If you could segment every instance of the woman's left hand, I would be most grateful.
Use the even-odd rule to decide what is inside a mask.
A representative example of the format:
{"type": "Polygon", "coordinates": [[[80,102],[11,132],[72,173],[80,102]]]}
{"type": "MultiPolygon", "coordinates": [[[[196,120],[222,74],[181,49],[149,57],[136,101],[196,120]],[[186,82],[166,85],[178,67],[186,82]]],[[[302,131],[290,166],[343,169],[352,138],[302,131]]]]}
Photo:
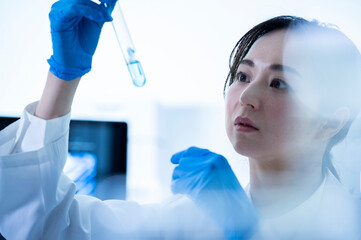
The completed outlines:
{"type": "Polygon", "coordinates": [[[200,208],[212,217],[215,221],[224,231],[227,239],[246,239],[254,233],[258,220],[258,214],[248,199],[244,191],[226,159],[222,156],[205,149],[191,147],[186,150],[175,154],[171,157],[171,163],[179,165],[174,168],[171,186],[173,193],[187,194],[200,208]]]}

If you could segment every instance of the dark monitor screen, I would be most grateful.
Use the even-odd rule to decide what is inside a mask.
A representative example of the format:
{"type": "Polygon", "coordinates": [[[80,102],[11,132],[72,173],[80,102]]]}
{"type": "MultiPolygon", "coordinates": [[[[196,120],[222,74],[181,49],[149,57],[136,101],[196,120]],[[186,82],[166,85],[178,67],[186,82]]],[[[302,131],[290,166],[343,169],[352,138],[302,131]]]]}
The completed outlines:
{"type": "MultiPolygon", "coordinates": [[[[77,193],[93,195],[97,183],[101,183],[102,180],[113,175],[121,175],[125,176],[126,172],[127,146],[127,125],[125,122],[105,121],[81,120],[71,120],[69,134],[69,152],[67,161],[65,166],[64,171],[76,184],[77,188],[77,193]]],[[[0,117],[0,130],[19,119],[15,117],[0,117]]],[[[124,186],[124,197],[125,195],[125,177],[123,177],[121,186],[124,186]]]]}

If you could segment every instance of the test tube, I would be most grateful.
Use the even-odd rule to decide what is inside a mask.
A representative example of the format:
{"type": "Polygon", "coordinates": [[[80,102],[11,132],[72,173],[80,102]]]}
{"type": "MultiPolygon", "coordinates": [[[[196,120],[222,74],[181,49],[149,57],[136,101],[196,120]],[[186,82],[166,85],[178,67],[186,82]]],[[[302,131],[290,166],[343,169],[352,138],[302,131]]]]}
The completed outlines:
{"type": "Polygon", "coordinates": [[[134,85],[138,87],[142,87],[145,84],[146,80],[143,69],[139,60],[136,54],[135,48],[132,40],[123,14],[120,5],[118,0],[112,14],[113,19],[112,23],[113,27],[115,33],[125,61],[134,85]]]}

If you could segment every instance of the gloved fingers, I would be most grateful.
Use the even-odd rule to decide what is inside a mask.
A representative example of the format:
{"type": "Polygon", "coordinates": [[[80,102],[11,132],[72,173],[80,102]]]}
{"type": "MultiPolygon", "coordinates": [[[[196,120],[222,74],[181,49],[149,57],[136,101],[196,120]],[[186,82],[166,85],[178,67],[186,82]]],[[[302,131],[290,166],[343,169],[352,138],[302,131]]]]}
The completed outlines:
{"type": "MultiPolygon", "coordinates": [[[[181,178],[185,179],[186,178],[191,178],[192,176],[201,175],[199,174],[203,172],[203,166],[190,165],[186,164],[181,164],[174,168],[172,176],[172,179],[176,179],[181,178]]],[[[201,174],[204,175],[206,174],[201,174]]]]}
{"type": "Polygon", "coordinates": [[[208,154],[211,153],[208,149],[205,149],[192,146],[192,147],[189,148],[184,151],[184,156],[203,156],[208,154]]]}
{"type": "Polygon", "coordinates": [[[215,189],[240,189],[242,188],[238,180],[230,166],[226,167],[219,167],[212,162],[202,162],[198,163],[197,159],[193,158],[182,158],[182,159],[178,166],[175,167],[172,176],[172,180],[183,179],[188,179],[192,181],[199,186],[202,184],[208,184],[206,188],[215,189]]]}
{"type": "Polygon", "coordinates": [[[196,175],[191,177],[180,178],[172,180],[171,185],[171,189],[174,194],[180,193],[181,194],[186,194],[190,197],[192,198],[196,198],[199,196],[200,192],[205,191],[208,181],[201,176],[200,175],[196,175]]]}
{"type": "Polygon", "coordinates": [[[181,166],[177,166],[173,172],[172,179],[171,188],[173,192],[173,193],[177,193],[188,194],[194,196],[199,193],[199,191],[204,190],[209,182],[212,178],[208,177],[208,173],[205,173],[200,167],[190,170],[186,170],[181,166]]]}
{"type": "Polygon", "coordinates": [[[208,174],[210,172],[214,172],[212,175],[217,171],[221,174],[223,173],[221,172],[233,171],[228,163],[228,162],[223,156],[209,152],[207,153],[206,153],[202,156],[185,156],[181,157],[178,161],[178,165],[182,167],[184,171],[190,171],[195,172],[196,169],[204,175],[208,174]]]}
{"type": "Polygon", "coordinates": [[[79,10],[80,16],[87,18],[91,20],[100,24],[102,24],[105,22],[112,21],[112,18],[110,14],[105,6],[101,4],[97,4],[89,0],[84,0],[74,6],[73,11],[74,16],[78,16],[77,10],[79,10]]]}
{"type": "Polygon", "coordinates": [[[170,161],[171,161],[171,163],[175,164],[179,164],[179,162],[183,155],[183,151],[173,154],[170,161]]]}
{"type": "Polygon", "coordinates": [[[108,6],[113,6],[114,7],[117,1],[118,0],[99,0],[102,4],[106,4],[108,6]]]}
{"type": "Polygon", "coordinates": [[[103,4],[106,4],[106,8],[109,14],[111,14],[113,11],[116,4],[117,0],[101,0],[99,1],[103,4]]]}
{"type": "Polygon", "coordinates": [[[214,165],[214,167],[222,169],[231,169],[230,165],[229,165],[228,161],[224,156],[217,154],[212,154],[211,156],[210,154],[207,160],[208,163],[214,165]]]}
{"type": "Polygon", "coordinates": [[[53,30],[60,31],[68,30],[75,27],[82,18],[86,18],[91,20],[97,23],[101,26],[107,21],[111,21],[112,19],[105,6],[101,5],[95,3],[90,0],[61,0],[55,3],[54,3],[49,14],[49,17],[51,21],[51,27],[53,30]]]}
{"type": "Polygon", "coordinates": [[[180,160],[183,158],[192,156],[197,157],[206,155],[210,153],[210,151],[206,149],[203,149],[195,147],[191,147],[187,149],[174,154],[171,158],[171,162],[174,164],[179,164],[180,160]]]}

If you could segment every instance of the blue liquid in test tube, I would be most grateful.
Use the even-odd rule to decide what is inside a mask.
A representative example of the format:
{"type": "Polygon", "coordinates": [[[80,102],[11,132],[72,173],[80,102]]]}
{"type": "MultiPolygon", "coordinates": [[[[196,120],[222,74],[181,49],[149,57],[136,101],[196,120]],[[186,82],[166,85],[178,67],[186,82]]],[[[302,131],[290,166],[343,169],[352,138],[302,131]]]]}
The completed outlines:
{"type": "Polygon", "coordinates": [[[119,0],[116,5],[112,14],[113,19],[112,24],[119,44],[125,61],[127,65],[128,69],[134,85],[138,87],[142,87],[146,81],[145,75],[140,62],[136,55],[135,48],[125,21],[125,19],[120,7],[119,0]]]}

